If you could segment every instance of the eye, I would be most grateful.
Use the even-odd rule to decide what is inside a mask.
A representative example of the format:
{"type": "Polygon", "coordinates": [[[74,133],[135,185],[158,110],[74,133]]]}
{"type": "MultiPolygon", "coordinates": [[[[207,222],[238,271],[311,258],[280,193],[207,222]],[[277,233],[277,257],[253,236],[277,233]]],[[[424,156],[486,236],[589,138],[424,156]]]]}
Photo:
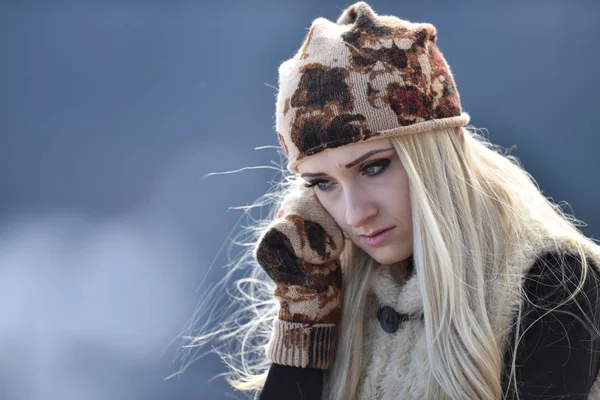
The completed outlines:
{"type": "Polygon", "coordinates": [[[304,183],[305,187],[310,188],[312,188],[316,186],[320,189],[319,190],[325,191],[329,190],[328,187],[330,186],[321,186],[322,183],[330,183],[330,181],[325,180],[321,179],[317,179],[305,184],[304,183]]]}
{"type": "MultiPolygon", "coordinates": [[[[379,160],[373,161],[365,165],[361,168],[361,172],[366,172],[366,175],[371,176],[375,176],[381,174],[389,165],[391,161],[390,159],[381,159],[379,160]]],[[[333,185],[330,181],[323,179],[316,179],[308,183],[304,183],[305,187],[310,188],[316,187],[320,190],[325,192],[331,190],[331,186],[333,185]]]]}
{"type": "Polygon", "coordinates": [[[379,174],[385,170],[389,165],[391,160],[389,159],[380,159],[367,164],[361,169],[361,171],[366,172],[370,176],[374,176],[379,174]]]}

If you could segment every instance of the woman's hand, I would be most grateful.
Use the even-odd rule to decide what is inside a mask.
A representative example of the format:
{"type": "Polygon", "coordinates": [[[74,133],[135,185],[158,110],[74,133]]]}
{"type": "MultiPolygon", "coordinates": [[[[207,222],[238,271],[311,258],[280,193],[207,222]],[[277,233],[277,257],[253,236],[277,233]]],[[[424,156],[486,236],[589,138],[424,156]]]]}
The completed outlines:
{"type": "Polygon", "coordinates": [[[342,272],[339,258],[344,247],[343,232],[330,215],[322,206],[312,190],[299,186],[294,192],[284,199],[276,217],[261,234],[254,251],[254,256],[259,264],[276,284],[274,295],[280,302],[279,321],[276,322],[274,334],[269,351],[269,355],[273,361],[284,365],[307,366],[326,368],[332,360],[332,342],[336,326],[339,322],[341,315],[342,272]],[[297,358],[298,351],[306,353],[301,357],[297,358]]]}

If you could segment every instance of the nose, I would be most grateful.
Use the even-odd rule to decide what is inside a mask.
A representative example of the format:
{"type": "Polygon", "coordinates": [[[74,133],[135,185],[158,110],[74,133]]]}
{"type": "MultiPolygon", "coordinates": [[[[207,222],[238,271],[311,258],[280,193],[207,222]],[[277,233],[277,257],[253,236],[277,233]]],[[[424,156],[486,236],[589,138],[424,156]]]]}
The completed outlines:
{"type": "Polygon", "coordinates": [[[344,195],[345,199],[345,220],[348,225],[356,228],[362,225],[371,217],[377,214],[378,210],[374,200],[373,196],[366,191],[359,188],[353,188],[355,189],[346,190],[344,195]]]}

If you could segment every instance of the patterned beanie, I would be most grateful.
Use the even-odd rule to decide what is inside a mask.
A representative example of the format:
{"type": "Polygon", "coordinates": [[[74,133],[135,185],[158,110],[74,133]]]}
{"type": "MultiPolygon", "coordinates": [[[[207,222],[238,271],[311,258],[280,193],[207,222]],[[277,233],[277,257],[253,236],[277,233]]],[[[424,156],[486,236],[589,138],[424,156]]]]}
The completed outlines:
{"type": "Polygon", "coordinates": [[[279,88],[276,105],[276,128],[279,142],[288,160],[288,171],[297,173],[297,165],[306,157],[327,149],[353,143],[444,128],[465,126],[469,121],[469,115],[462,112],[459,96],[450,68],[436,44],[436,29],[432,24],[410,22],[394,16],[381,16],[375,13],[367,3],[362,1],[349,6],[335,23],[321,17],[314,20],[301,47],[293,57],[279,65],[279,88]]]}

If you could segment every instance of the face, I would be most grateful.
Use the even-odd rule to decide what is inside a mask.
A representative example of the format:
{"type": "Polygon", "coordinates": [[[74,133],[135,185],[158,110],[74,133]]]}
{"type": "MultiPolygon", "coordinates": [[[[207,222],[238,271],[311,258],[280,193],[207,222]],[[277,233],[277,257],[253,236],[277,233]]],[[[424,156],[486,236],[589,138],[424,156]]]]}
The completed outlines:
{"type": "Polygon", "coordinates": [[[408,175],[388,138],[366,142],[351,144],[325,150],[308,157],[298,165],[298,171],[307,184],[311,185],[321,203],[351,240],[379,263],[390,264],[401,261],[413,254],[413,234],[408,175]],[[388,230],[372,238],[363,237],[384,229],[388,230]]]}

